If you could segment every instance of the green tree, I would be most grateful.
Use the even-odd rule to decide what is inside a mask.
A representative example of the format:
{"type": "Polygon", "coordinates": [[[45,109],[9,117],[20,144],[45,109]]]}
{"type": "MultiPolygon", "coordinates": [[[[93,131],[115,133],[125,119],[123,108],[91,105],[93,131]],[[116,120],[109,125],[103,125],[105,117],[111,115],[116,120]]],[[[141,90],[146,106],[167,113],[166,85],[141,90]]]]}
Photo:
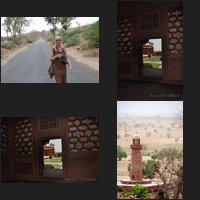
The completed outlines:
{"type": "Polygon", "coordinates": [[[64,31],[65,31],[70,27],[71,23],[71,21],[75,19],[77,17],[60,17],[60,19],[59,20],[64,31]]]}
{"type": "Polygon", "coordinates": [[[47,24],[52,26],[52,30],[51,28],[50,30],[54,37],[55,37],[55,33],[57,29],[57,25],[60,21],[60,17],[44,17],[44,19],[47,23],[47,24]]]}
{"type": "Polygon", "coordinates": [[[156,172],[155,168],[160,168],[160,167],[159,163],[154,160],[149,160],[146,162],[143,161],[142,164],[142,168],[143,178],[148,179],[148,178],[151,179],[155,177],[156,172]]]}
{"type": "Polygon", "coordinates": [[[26,17],[16,17],[16,30],[18,34],[19,37],[21,37],[21,33],[23,32],[24,27],[26,27],[30,25],[30,20],[27,20],[26,17]]]}
{"type": "Polygon", "coordinates": [[[18,33],[19,38],[20,36],[21,38],[21,34],[23,31],[24,27],[28,26],[30,25],[30,21],[25,18],[27,17],[6,17],[3,24],[2,24],[7,34],[7,38],[8,37],[8,33],[12,34],[11,35],[11,36],[16,37],[18,33]]]}
{"type": "Polygon", "coordinates": [[[117,145],[117,159],[118,157],[120,162],[121,160],[121,158],[126,158],[127,156],[126,152],[124,151],[123,150],[121,146],[119,145],[117,145]]]}

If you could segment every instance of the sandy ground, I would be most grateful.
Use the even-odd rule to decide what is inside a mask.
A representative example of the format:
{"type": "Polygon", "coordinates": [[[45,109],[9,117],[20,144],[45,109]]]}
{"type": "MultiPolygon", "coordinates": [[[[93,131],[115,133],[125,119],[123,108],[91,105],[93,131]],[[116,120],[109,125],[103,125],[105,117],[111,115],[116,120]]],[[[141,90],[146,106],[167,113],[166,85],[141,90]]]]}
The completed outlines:
{"type": "Polygon", "coordinates": [[[85,64],[91,67],[97,71],[99,71],[99,56],[97,57],[91,57],[83,55],[86,53],[83,50],[82,52],[77,50],[77,47],[69,47],[71,48],[67,48],[67,50],[68,54],[72,57],[78,62],[84,63],[85,64]]]}
{"type": "MultiPolygon", "coordinates": [[[[68,55],[72,57],[78,62],[80,62],[85,64],[89,66],[97,71],[99,71],[99,56],[95,57],[86,56],[88,52],[84,51],[77,50],[78,46],[74,46],[74,47],[67,48],[68,55]]],[[[22,45],[18,48],[12,49],[5,49],[1,48],[1,66],[4,66],[7,62],[13,58],[19,53],[23,51],[28,47],[34,44],[35,43],[31,44],[22,45]]]]}

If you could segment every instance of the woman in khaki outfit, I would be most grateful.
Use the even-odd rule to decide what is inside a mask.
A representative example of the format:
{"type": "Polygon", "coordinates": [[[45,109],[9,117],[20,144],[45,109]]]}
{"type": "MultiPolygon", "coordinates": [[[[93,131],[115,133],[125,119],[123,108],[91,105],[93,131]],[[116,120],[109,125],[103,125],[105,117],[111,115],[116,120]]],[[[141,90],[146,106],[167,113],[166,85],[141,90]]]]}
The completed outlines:
{"type": "Polygon", "coordinates": [[[60,36],[56,36],[55,39],[55,43],[56,41],[55,47],[51,49],[50,58],[50,60],[52,63],[53,70],[55,78],[57,83],[65,83],[67,82],[66,77],[66,64],[68,63],[70,71],[70,73],[72,73],[72,69],[70,61],[68,57],[66,48],[63,48],[61,45],[62,40],[60,36]]]}

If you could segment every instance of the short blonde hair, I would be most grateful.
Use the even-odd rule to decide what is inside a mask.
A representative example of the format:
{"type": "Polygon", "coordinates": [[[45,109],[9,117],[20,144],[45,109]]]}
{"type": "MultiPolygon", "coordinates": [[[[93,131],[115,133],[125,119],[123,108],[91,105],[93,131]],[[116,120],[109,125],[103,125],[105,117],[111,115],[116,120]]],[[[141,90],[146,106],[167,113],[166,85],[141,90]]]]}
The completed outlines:
{"type": "Polygon", "coordinates": [[[58,39],[62,40],[61,36],[57,36],[56,35],[55,40],[58,39]]]}

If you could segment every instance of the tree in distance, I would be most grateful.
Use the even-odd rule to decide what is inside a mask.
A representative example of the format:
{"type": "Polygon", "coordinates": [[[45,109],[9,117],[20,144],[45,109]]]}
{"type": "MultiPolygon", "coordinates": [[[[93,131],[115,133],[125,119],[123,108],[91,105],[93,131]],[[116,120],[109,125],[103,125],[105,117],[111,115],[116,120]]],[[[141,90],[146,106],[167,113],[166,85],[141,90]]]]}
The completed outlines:
{"type": "Polygon", "coordinates": [[[121,146],[119,145],[117,145],[117,159],[118,157],[120,162],[122,158],[126,158],[127,156],[126,152],[124,151],[123,150],[121,146]]]}

